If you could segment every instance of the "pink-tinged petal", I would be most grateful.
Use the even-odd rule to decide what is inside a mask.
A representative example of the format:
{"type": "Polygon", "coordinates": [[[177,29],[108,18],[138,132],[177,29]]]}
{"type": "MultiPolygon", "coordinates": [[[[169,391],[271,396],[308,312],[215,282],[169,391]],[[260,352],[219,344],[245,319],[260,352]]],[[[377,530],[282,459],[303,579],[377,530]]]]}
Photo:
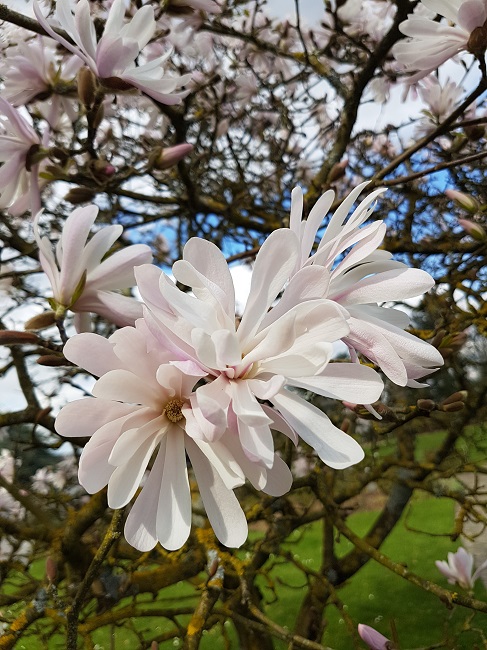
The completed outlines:
{"type": "Polygon", "coordinates": [[[238,548],[245,542],[248,532],[247,522],[243,511],[232,490],[227,488],[215,469],[205,456],[192,440],[187,438],[186,446],[195,474],[202,499],[212,527],[218,539],[227,547],[238,548]]]}
{"type": "Polygon", "coordinates": [[[326,464],[336,469],[343,469],[359,462],[363,459],[364,453],[361,447],[353,438],[334,426],[326,415],[318,409],[293,393],[284,390],[270,400],[301,438],[315,450],[322,461],[326,464]]]}
{"type": "Polygon", "coordinates": [[[159,288],[160,281],[163,274],[162,270],[151,264],[145,264],[134,269],[135,280],[142,298],[150,309],[159,310],[171,312],[168,301],[164,297],[159,288]]]}
{"type": "Polygon", "coordinates": [[[0,112],[4,114],[8,118],[9,126],[23,143],[40,144],[40,139],[36,132],[15,108],[11,104],[1,97],[0,98],[0,112]]]}
{"type": "Polygon", "coordinates": [[[267,480],[263,492],[271,496],[278,497],[290,491],[293,481],[293,477],[291,472],[287,465],[279,456],[275,455],[272,468],[267,469],[267,480]]]}
{"type": "Polygon", "coordinates": [[[487,568],[487,558],[475,571],[472,576],[472,584],[474,584],[476,580],[480,577],[481,573],[487,568]]]}
{"type": "Polygon", "coordinates": [[[177,426],[173,425],[166,435],[166,450],[161,481],[158,514],[156,528],[158,538],[163,547],[169,550],[177,550],[187,541],[191,526],[191,515],[192,511],[190,490],[186,462],[185,437],[183,431],[177,426]]]}
{"type": "Polygon", "coordinates": [[[138,428],[132,428],[122,433],[115,443],[108,459],[109,464],[116,467],[121,466],[126,464],[128,459],[135,458],[140,447],[144,445],[152,437],[156,437],[160,438],[168,426],[167,419],[162,414],[138,428]]]}
{"type": "Polygon", "coordinates": [[[140,68],[132,68],[129,74],[126,70],[123,74],[119,74],[120,78],[155,100],[166,105],[175,105],[180,103],[188,95],[190,91],[182,91],[178,93],[173,92],[175,88],[190,82],[191,75],[187,75],[173,79],[168,77],[160,79],[152,79],[142,77],[142,73],[139,72],[140,68]]]}
{"type": "Polygon", "coordinates": [[[304,264],[312,251],[318,231],[329,211],[335,197],[335,191],[329,190],[320,197],[311,210],[304,224],[301,241],[301,264],[304,264]]]}
{"type": "Polygon", "coordinates": [[[126,521],[124,531],[124,535],[128,542],[139,551],[144,552],[150,551],[157,543],[157,534],[156,525],[158,516],[164,516],[164,513],[159,513],[159,500],[161,477],[164,471],[164,466],[166,439],[163,437],[155,460],[142,490],[131,509],[126,521]]]}
{"type": "Polygon", "coordinates": [[[253,270],[249,297],[237,332],[242,348],[245,349],[247,341],[251,340],[257,331],[268,310],[290,276],[294,267],[299,254],[299,243],[294,233],[286,229],[279,229],[270,234],[262,246],[256,258],[253,270]]]}
{"type": "MultiPolygon", "coordinates": [[[[74,38],[76,34],[72,34],[73,38],[80,46],[83,51],[87,53],[90,58],[95,59],[96,57],[96,45],[97,41],[95,29],[91,15],[88,0],[79,0],[75,8],[74,19],[77,32],[79,36],[79,41],[74,38]]],[[[58,0],[56,7],[63,4],[69,5],[69,3],[64,0],[58,0]]]]}
{"type": "Polygon", "coordinates": [[[434,285],[434,281],[428,273],[419,269],[398,269],[366,277],[341,296],[337,296],[333,298],[345,306],[357,304],[386,302],[385,301],[415,297],[429,290],[434,285]]]}
{"type": "Polygon", "coordinates": [[[60,267],[59,295],[54,297],[63,304],[69,306],[74,292],[85,270],[83,266],[83,251],[91,228],[98,214],[98,206],[91,205],[75,209],[69,216],[64,225],[61,237],[58,243],[57,252],[58,263],[60,267]]]}
{"type": "Polygon", "coordinates": [[[164,354],[158,354],[158,350],[151,354],[148,352],[148,344],[147,339],[143,332],[139,328],[129,327],[125,327],[118,330],[108,338],[113,348],[113,353],[118,365],[113,364],[112,369],[118,368],[124,368],[141,378],[145,382],[154,383],[154,379],[159,367],[164,360],[164,354]]]}
{"type": "Polygon", "coordinates": [[[372,369],[366,366],[354,363],[331,363],[317,376],[301,378],[301,379],[288,378],[288,384],[331,398],[359,404],[369,404],[378,400],[382,392],[384,385],[379,375],[372,369]]]}
{"type": "Polygon", "coordinates": [[[57,432],[64,437],[83,437],[92,436],[96,431],[109,422],[117,420],[126,416],[134,412],[134,407],[130,405],[113,402],[101,399],[88,398],[71,402],[62,408],[56,419],[55,426],[57,432]]]}
{"type": "Polygon", "coordinates": [[[461,5],[464,0],[422,0],[422,4],[429,10],[447,18],[450,22],[456,23],[458,20],[458,12],[461,5]]]}
{"type": "Polygon", "coordinates": [[[343,339],[345,343],[379,365],[385,374],[396,384],[404,386],[408,379],[406,370],[403,362],[392,345],[380,330],[368,323],[355,318],[351,317],[349,323],[351,327],[349,336],[343,339]]]}
{"type": "Polygon", "coordinates": [[[279,432],[285,435],[296,445],[298,444],[299,440],[298,436],[285,419],[276,411],[271,407],[262,403],[262,407],[267,416],[272,420],[270,427],[271,429],[279,432]]]}
{"type": "Polygon", "coordinates": [[[109,225],[96,232],[86,245],[83,252],[83,265],[88,271],[95,270],[101,263],[101,261],[117,239],[121,236],[124,228],[120,225],[109,225]]]}
{"type": "Polygon", "coordinates": [[[111,255],[94,269],[89,271],[88,282],[89,289],[110,290],[122,289],[133,286],[135,282],[134,267],[151,262],[152,258],[152,254],[150,248],[143,244],[135,244],[128,247],[111,255]]]}
{"type": "Polygon", "coordinates": [[[269,425],[255,426],[250,426],[244,421],[239,419],[238,424],[238,431],[241,444],[245,454],[251,461],[261,463],[267,468],[272,468],[274,461],[274,444],[272,434],[269,425]]]}
{"type": "Polygon", "coordinates": [[[120,361],[113,352],[113,346],[111,342],[104,337],[93,333],[81,333],[70,338],[64,347],[63,352],[65,357],[72,362],[98,377],[99,377],[112,370],[122,367],[120,361]]]}
{"type": "MultiPolygon", "coordinates": [[[[38,4],[37,0],[33,0],[33,8],[35,16],[38,22],[51,37],[65,47],[66,49],[82,59],[96,73],[96,67],[94,61],[77,47],[54,31],[44,16],[38,4]]],[[[72,13],[68,3],[62,2],[58,2],[56,8],[56,16],[62,27],[73,39],[76,43],[78,36],[72,13]]]]}
{"type": "Polygon", "coordinates": [[[121,36],[125,39],[133,39],[137,41],[139,50],[142,50],[152,38],[156,29],[156,23],[154,17],[154,10],[151,6],[145,5],[136,11],[131,21],[123,27],[120,31],[121,36]]]}
{"type": "Polygon", "coordinates": [[[325,298],[327,296],[330,280],[330,272],[322,266],[313,265],[305,267],[297,272],[291,279],[279,301],[266,315],[261,324],[261,329],[266,328],[298,304],[312,300],[325,298]]]}
{"type": "Polygon", "coordinates": [[[187,432],[193,437],[200,437],[198,432],[201,432],[206,440],[210,441],[214,441],[220,438],[227,428],[227,410],[230,399],[226,393],[222,392],[221,399],[215,398],[212,385],[221,380],[215,380],[215,381],[198,388],[195,395],[191,397],[191,405],[195,422],[194,424],[195,428],[187,432]]]}
{"type": "Polygon", "coordinates": [[[105,26],[102,39],[106,36],[119,36],[124,26],[124,22],[126,10],[126,5],[124,0],[114,0],[110,7],[105,26]]]}
{"type": "Polygon", "coordinates": [[[458,17],[456,21],[462,27],[469,33],[473,32],[475,28],[480,27],[484,24],[487,18],[487,8],[484,0],[464,0],[458,10],[458,17]]]}
{"type": "Polygon", "coordinates": [[[455,584],[457,577],[456,572],[453,572],[449,565],[446,561],[435,561],[435,564],[438,569],[447,579],[450,584],[455,584]]]}
{"type": "Polygon", "coordinates": [[[252,393],[249,382],[243,380],[232,382],[230,386],[231,387],[232,407],[240,422],[245,422],[245,424],[251,427],[259,427],[270,424],[270,421],[263,411],[260,404],[252,393]]]}
{"type": "Polygon", "coordinates": [[[85,311],[95,313],[120,327],[133,326],[136,320],[142,317],[143,313],[143,304],[134,298],[109,291],[85,291],[72,307],[73,311],[85,311]]]}
{"type": "Polygon", "coordinates": [[[250,379],[246,381],[252,394],[260,400],[268,400],[283,388],[283,387],[286,382],[286,378],[279,375],[275,375],[267,378],[250,379]]]}
{"type": "Polygon", "coordinates": [[[175,277],[182,283],[193,288],[195,295],[205,300],[212,299],[224,312],[228,317],[229,321],[233,324],[235,316],[235,298],[233,281],[225,258],[221,252],[212,242],[198,238],[192,238],[186,244],[183,251],[183,260],[174,264],[173,271],[175,277]]]}
{"type": "Polygon", "coordinates": [[[217,315],[215,311],[214,305],[200,300],[190,295],[183,292],[166,276],[162,274],[159,285],[160,289],[171,308],[173,313],[177,313],[184,319],[194,328],[198,328],[204,331],[211,332],[221,328],[217,315]]]}
{"type": "Polygon", "coordinates": [[[105,399],[147,406],[157,412],[161,407],[161,392],[156,382],[149,383],[141,382],[140,378],[128,370],[120,369],[116,369],[108,372],[98,379],[92,391],[94,396],[105,399]]]}
{"type": "Polygon", "coordinates": [[[92,328],[92,321],[91,314],[87,312],[83,312],[79,313],[75,313],[73,321],[77,333],[87,333],[91,332],[92,328]]]}
{"type": "Polygon", "coordinates": [[[218,329],[210,334],[199,328],[194,328],[191,333],[191,341],[197,357],[201,363],[208,368],[224,370],[229,366],[237,366],[241,361],[241,355],[240,350],[235,332],[226,329],[222,330],[218,329]]]}
{"type": "Polygon", "coordinates": [[[364,260],[376,250],[381,243],[386,233],[387,228],[385,223],[379,222],[363,228],[349,241],[344,241],[344,249],[353,246],[351,250],[333,271],[332,276],[344,273],[364,260]]]}
{"type": "Polygon", "coordinates": [[[108,463],[108,458],[116,441],[126,425],[133,420],[133,414],[130,413],[125,416],[108,422],[99,428],[93,435],[85,446],[80,459],[79,470],[79,479],[80,483],[88,493],[94,494],[107,485],[115,468],[108,463]]]}
{"type": "Polygon", "coordinates": [[[136,58],[139,53],[139,48],[136,41],[127,41],[121,37],[113,36],[114,37],[103,36],[98,46],[96,54],[96,63],[98,72],[98,76],[102,79],[117,76],[125,71],[127,67],[131,67],[136,58]]]}
{"type": "Polygon", "coordinates": [[[157,444],[159,440],[158,436],[153,435],[146,439],[139,446],[135,453],[128,459],[126,463],[117,467],[111,476],[108,485],[107,499],[110,508],[117,509],[124,507],[131,500],[138,488],[157,444]]]}
{"type": "Polygon", "coordinates": [[[203,440],[193,438],[194,442],[216,470],[227,488],[230,489],[243,485],[245,482],[245,474],[238,463],[225,444],[221,441],[208,443],[203,440]]]}
{"type": "Polygon", "coordinates": [[[302,229],[302,221],[304,202],[303,193],[301,187],[297,186],[291,191],[291,203],[289,223],[289,227],[296,235],[300,240],[302,229]]]}

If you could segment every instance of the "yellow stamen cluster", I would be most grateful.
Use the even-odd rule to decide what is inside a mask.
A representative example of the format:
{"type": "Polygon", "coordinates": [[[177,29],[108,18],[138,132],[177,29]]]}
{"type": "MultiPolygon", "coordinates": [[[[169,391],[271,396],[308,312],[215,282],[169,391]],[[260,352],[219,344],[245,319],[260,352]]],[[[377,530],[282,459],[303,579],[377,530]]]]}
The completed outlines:
{"type": "Polygon", "coordinates": [[[184,417],[181,410],[184,403],[182,399],[176,398],[170,400],[165,407],[164,412],[166,416],[171,422],[176,423],[180,421],[184,417]]]}

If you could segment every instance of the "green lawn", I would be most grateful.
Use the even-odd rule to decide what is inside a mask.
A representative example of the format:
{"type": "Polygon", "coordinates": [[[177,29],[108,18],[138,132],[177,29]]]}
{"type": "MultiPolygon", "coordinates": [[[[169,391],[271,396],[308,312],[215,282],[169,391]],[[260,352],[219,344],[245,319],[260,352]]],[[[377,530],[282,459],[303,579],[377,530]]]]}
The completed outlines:
{"type": "MultiPolygon", "coordinates": [[[[371,625],[389,637],[391,619],[395,622],[401,644],[401,650],[416,648],[446,648],[450,650],[473,650],[487,647],[487,616],[459,607],[449,610],[435,597],[394,574],[371,560],[346,584],[339,589],[338,594],[348,615],[355,621],[371,625]],[[448,638],[446,645],[435,645],[448,638]]],[[[415,497],[404,516],[384,544],[381,550],[395,561],[407,565],[411,571],[444,587],[453,589],[439,573],[434,564],[436,559],[446,559],[448,551],[455,551],[459,544],[451,541],[448,534],[453,528],[454,504],[450,499],[421,495],[415,497]]],[[[264,610],[267,616],[282,626],[292,630],[306,588],[303,575],[291,562],[278,558],[271,558],[270,582],[263,576],[258,582],[264,597],[264,610]]],[[[174,624],[158,617],[134,620],[133,632],[126,629],[100,630],[95,637],[96,650],[132,650],[139,647],[137,632],[150,631],[150,639],[176,628],[174,624]]],[[[299,561],[314,570],[319,570],[322,532],[318,522],[291,536],[285,546],[299,561]]],[[[342,614],[333,605],[326,609],[327,626],[322,643],[336,650],[353,650],[354,646],[342,614]]],[[[141,596],[139,601],[155,607],[168,606],[195,606],[195,587],[184,582],[163,591],[155,603],[149,596],[141,596]]],[[[30,629],[37,630],[37,639],[27,635],[16,644],[17,650],[63,650],[64,637],[51,638],[48,644],[41,637],[48,632],[41,622],[30,629]]],[[[228,622],[223,631],[220,626],[206,633],[201,646],[203,650],[225,650],[224,635],[228,637],[231,649],[239,650],[232,627],[228,622]]],[[[418,458],[422,459],[437,448],[445,434],[441,432],[420,436],[418,443],[418,458]]],[[[373,512],[358,512],[349,517],[348,524],[357,534],[364,534],[377,515],[373,512]]],[[[472,442],[458,450],[472,460],[485,457],[485,453],[472,442]]],[[[183,645],[175,636],[160,645],[160,649],[169,650],[183,645]]],[[[483,584],[479,580],[474,595],[483,601],[487,596],[483,584]]],[[[345,553],[350,549],[350,542],[341,538],[338,551],[345,553]]],[[[285,650],[289,645],[276,641],[276,650],[285,650]]],[[[179,622],[184,625],[188,617],[180,617],[179,622]]],[[[385,444],[381,449],[381,454],[387,449],[385,444]]]]}

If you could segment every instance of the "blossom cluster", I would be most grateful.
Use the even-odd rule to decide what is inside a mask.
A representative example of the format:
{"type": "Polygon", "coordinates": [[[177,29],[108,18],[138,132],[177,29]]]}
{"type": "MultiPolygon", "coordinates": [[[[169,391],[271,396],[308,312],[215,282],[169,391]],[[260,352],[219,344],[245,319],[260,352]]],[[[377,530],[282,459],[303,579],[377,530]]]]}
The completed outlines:
{"type": "Polygon", "coordinates": [[[273,231],[262,245],[254,261],[249,297],[241,314],[236,311],[236,290],[224,255],[212,242],[194,237],[185,245],[182,258],[173,265],[172,278],[154,265],[143,263],[144,247],[131,246],[99,263],[103,253],[120,233],[115,225],[103,228],[82,248],[97,212],[94,206],[77,209],[67,221],[54,258],[46,240],[38,238],[43,266],[51,281],[56,304],[66,309],[97,312],[118,322],[117,295],[109,290],[126,285],[133,273],[142,299],[139,315],[108,338],[86,331],[72,337],[63,348],[66,358],[98,377],[91,398],[71,402],[61,410],[55,428],[63,437],[91,437],[81,456],[79,480],[91,494],[108,485],[108,503],[113,509],[126,506],[144,483],[126,521],[125,534],[129,543],[146,552],[159,541],[166,549],[180,549],[190,534],[192,505],[188,457],[208,516],[219,541],[228,546],[240,546],[247,537],[247,521],[233,490],[248,480],[256,489],[277,497],[291,489],[291,471],[276,452],[273,432],[309,444],[327,466],[341,470],[361,461],[365,453],[355,439],[335,426],[324,412],[303,398],[303,391],[350,403],[371,404],[379,398],[384,384],[378,372],[359,360],[366,357],[399,385],[420,386],[417,380],[441,366],[443,358],[435,348],[404,331],[409,319],[404,312],[378,304],[418,296],[433,286],[433,279],[425,272],[392,260],[388,252],[377,250],[386,232],[381,220],[364,226],[382,189],[372,192],[349,214],[364,185],[360,185],[336,209],[315,250],[313,245],[334,199],[334,191],[326,192],[303,221],[301,189],[294,190],[289,227],[273,231]],[[351,353],[348,361],[334,362],[333,344],[341,340],[351,353]]]}
{"type": "MultiPolygon", "coordinates": [[[[303,220],[304,202],[300,187],[292,192],[289,227],[275,229],[263,243],[254,261],[249,298],[240,314],[235,288],[225,256],[210,240],[189,239],[170,276],[153,264],[149,247],[122,239],[122,225],[102,226],[89,238],[98,213],[97,205],[80,206],[66,219],[54,251],[44,234],[46,217],[40,212],[42,184],[54,180],[73,181],[70,165],[89,170],[94,184],[107,191],[117,170],[108,160],[89,156],[99,124],[113,107],[112,97],[136,97],[153,105],[177,105],[208,80],[200,70],[193,78],[171,63],[171,46],[184,57],[198,52],[211,67],[216,65],[209,34],[196,33],[204,12],[217,15],[221,8],[212,0],[171,0],[166,13],[185,16],[173,31],[148,3],[135,10],[122,0],[114,0],[104,15],[104,30],[96,29],[90,2],[59,0],[51,16],[34,0],[34,15],[47,36],[17,39],[7,44],[8,62],[2,65],[5,99],[0,97],[0,112],[6,117],[1,135],[0,205],[19,215],[30,207],[40,263],[51,284],[51,315],[66,340],[63,321],[71,311],[78,334],[65,342],[64,356],[97,377],[92,397],[65,405],[57,419],[56,428],[63,437],[90,437],[80,460],[79,479],[91,494],[107,486],[109,506],[120,509],[136,499],[126,520],[125,536],[138,550],[150,550],[158,541],[167,549],[179,549],[190,535],[193,475],[212,526],[222,544],[239,547],[247,537],[247,521],[233,490],[249,481],[255,489],[276,497],[290,490],[293,474],[276,451],[276,435],[307,443],[327,466],[341,470],[361,461],[365,453],[355,439],[340,429],[303,395],[314,395],[365,406],[372,414],[383,387],[383,375],[399,386],[422,387],[421,381],[444,363],[437,349],[407,332],[409,315],[388,305],[420,296],[433,286],[431,275],[420,269],[411,269],[381,248],[386,228],[382,220],[371,220],[374,203],[384,190],[376,188],[353,209],[367,185],[363,182],[347,195],[323,228],[335,202],[335,191],[327,190],[303,220]],[[96,314],[120,328],[107,338],[91,332],[91,314],[96,314]],[[66,118],[84,123],[68,146],[63,127],[66,118]],[[340,342],[348,356],[338,362],[334,357],[334,345],[340,342]],[[66,147],[51,146],[53,134],[59,134],[66,147]],[[23,105],[37,105],[33,123],[23,105]],[[136,284],[141,302],[129,294],[136,284]]],[[[399,26],[408,39],[393,50],[407,71],[421,70],[412,80],[419,80],[454,53],[464,50],[479,56],[479,31],[487,18],[477,0],[452,0],[444,11],[436,0],[421,0],[414,14],[399,26]],[[455,43],[439,53],[439,36],[455,43]],[[434,19],[440,10],[456,27],[434,19]]],[[[267,58],[246,40],[235,57],[249,62],[254,75],[235,73],[230,99],[217,82],[212,90],[219,100],[225,95],[225,109],[242,115],[271,66],[282,79],[292,79],[296,72],[286,57],[267,58]]],[[[371,0],[377,24],[373,31],[357,0],[347,0],[335,12],[351,37],[368,28],[370,42],[379,42],[394,20],[395,7],[371,0]]],[[[261,13],[251,19],[255,37],[291,50],[298,39],[325,48],[329,38],[330,20],[318,30],[277,32],[261,13]]],[[[425,80],[420,93],[430,107],[434,125],[442,121],[460,100],[456,87],[425,80]]],[[[146,166],[153,173],[175,164],[193,148],[181,141],[175,147],[153,149],[146,166]]],[[[325,132],[332,118],[325,108],[315,118],[325,132]]],[[[228,119],[214,125],[216,138],[227,133],[228,119]]],[[[157,134],[163,122],[158,115],[149,121],[157,134]]],[[[275,114],[260,111],[269,124],[278,124],[275,114]]],[[[243,14],[235,28],[245,28],[250,16],[243,14]]]]}

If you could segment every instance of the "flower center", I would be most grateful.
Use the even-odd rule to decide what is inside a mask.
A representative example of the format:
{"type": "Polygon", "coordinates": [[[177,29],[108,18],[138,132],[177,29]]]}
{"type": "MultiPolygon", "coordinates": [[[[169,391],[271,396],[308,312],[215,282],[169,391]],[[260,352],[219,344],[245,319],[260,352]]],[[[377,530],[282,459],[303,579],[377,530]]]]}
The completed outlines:
{"type": "Polygon", "coordinates": [[[171,422],[176,423],[180,421],[184,417],[181,410],[184,403],[180,398],[174,398],[169,401],[166,405],[164,412],[166,416],[171,422]]]}

